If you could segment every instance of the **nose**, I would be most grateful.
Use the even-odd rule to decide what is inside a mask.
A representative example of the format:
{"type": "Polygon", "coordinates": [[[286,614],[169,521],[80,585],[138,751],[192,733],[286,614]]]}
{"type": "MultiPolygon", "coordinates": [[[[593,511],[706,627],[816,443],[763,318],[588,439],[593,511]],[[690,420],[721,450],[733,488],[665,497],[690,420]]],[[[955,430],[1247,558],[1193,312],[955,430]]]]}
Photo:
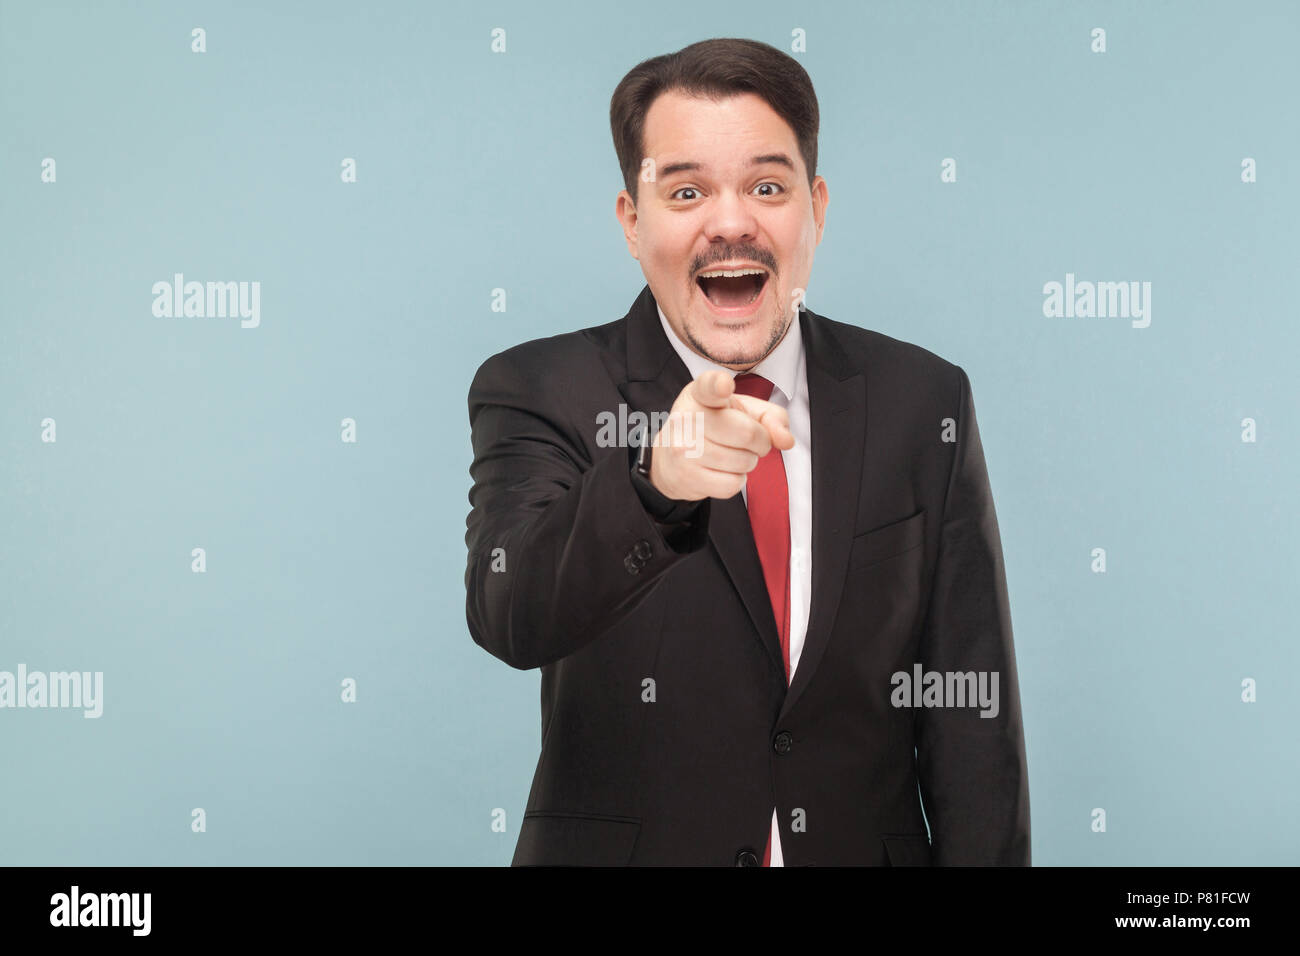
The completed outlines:
{"type": "Polygon", "coordinates": [[[709,211],[704,228],[710,243],[726,243],[755,242],[758,230],[757,221],[745,198],[730,191],[723,191],[709,206],[709,211]]]}

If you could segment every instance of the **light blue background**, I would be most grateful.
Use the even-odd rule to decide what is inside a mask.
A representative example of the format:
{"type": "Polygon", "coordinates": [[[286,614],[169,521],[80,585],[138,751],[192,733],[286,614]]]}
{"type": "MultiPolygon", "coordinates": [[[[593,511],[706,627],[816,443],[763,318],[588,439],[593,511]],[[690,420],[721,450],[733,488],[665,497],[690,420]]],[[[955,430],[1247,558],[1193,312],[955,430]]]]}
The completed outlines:
{"type": "Polygon", "coordinates": [[[1300,862],[1297,654],[1297,279],[1300,139],[1295,120],[1300,15],[1293,3],[753,3],[745,6],[494,3],[477,10],[428,4],[0,3],[0,669],[104,671],[104,712],[0,710],[0,862],[8,864],[507,864],[540,744],[538,673],[514,671],[473,644],[463,615],[471,376],[482,360],[513,343],[621,318],[644,283],[613,216],[621,182],[607,125],[610,93],[637,61],[712,36],[743,35],[789,50],[791,29],[803,27],[822,113],[819,168],[832,197],[807,300],[817,312],[926,346],[970,373],[1001,527],[1023,697],[1036,864],[1292,864],[1300,862]],[[241,330],[237,319],[155,319],[150,286],[172,277],[262,282],[261,327],[241,330]],[[1043,318],[1041,286],[1070,272],[1082,279],[1152,281],[1152,321],[1043,318]],[[1107,548],[1109,573],[1090,573],[1091,548],[1107,548]],[[207,548],[207,574],[190,573],[190,548],[207,548]],[[958,159],[958,183],[939,183],[942,158],[958,159]],[[1259,183],[1239,182],[1244,156],[1257,158],[1259,183]],[[1090,53],[1092,27],[1107,29],[1109,52],[1090,53]],[[342,158],[357,158],[359,182],[340,183],[342,158]],[[358,444],[339,441],[342,418],[358,420],[358,444]],[[342,678],[358,680],[358,703],[339,702],[342,678]],[[490,53],[491,28],[506,28],[508,53],[490,53]],[[1239,701],[1242,678],[1258,680],[1258,703],[1239,701]],[[1258,420],[1258,443],[1240,442],[1242,418],[1258,420]],[[192,27],[207,29],[207,53],[190,52],[192,27]],[[1107,809],[1108,832],[1090,831],[1091,808],[1107,809]],[[508,313],[490,311],[493,288],[508,289],[508,313]],[[207,810],[208,832],[191,833],[191,808],[207,810]],[[57,159],[57,184],[39,181],[44,157],[57,159]],[[57,419],[57,444],[39,441],[44,417],[57,419]],[[507,809],[508,833],[490,831],[494,807],[507,809]]]}

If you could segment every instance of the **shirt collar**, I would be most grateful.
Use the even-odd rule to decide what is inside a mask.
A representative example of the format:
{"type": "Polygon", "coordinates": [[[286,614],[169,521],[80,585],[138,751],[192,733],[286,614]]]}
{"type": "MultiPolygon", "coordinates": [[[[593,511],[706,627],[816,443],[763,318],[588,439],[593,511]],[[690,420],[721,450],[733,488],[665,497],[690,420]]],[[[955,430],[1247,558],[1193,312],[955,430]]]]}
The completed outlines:
{"type": "MultiPolygon", "coordinates": [[[[787,405],[792,402],[795,394],[798,373],[804,351],[800,311],[777,347],[749,371],[762,376],[771,382],[785,397],[787,405]]],[[[694,379],[710,369],[720,369],[733,375],[740,374],[698,354],[679,338],[669,323],[661,307],[657,305],[658,314],[666,336],[685,364],[694,379]]]]}

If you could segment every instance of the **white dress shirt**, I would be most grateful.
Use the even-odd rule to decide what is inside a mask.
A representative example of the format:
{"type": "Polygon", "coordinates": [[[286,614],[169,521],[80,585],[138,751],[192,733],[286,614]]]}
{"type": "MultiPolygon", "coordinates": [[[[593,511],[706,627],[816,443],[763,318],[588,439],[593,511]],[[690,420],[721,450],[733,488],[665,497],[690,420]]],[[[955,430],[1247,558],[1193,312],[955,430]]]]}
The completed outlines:
{"type": "MultiPolygon", "coordinates": [[[[796,669],[805,639],[811,599],[812,559],[811,538],[812,528],[811,433],[805,354],[801,325],[801,312],[797,314],[778,346],[750,371],[771,381],[774,386],[770,401],[787,409],[794,448],[779,451],[783,458],[788,488],[791,544],[790,568],[791,612],[789,631],[791,679],[796,669]]],[[[711,369],[721,369],[735,376],[736,372],[699,355],[678,337],[660,307],[659,316],[666,335],[694,378],[711,369]]],[[[783,866],[777,814],[774,808],[771,835],[771,866],[783,866]]],[[[747,491],[741,490],[747,506],[747,491]]]]}

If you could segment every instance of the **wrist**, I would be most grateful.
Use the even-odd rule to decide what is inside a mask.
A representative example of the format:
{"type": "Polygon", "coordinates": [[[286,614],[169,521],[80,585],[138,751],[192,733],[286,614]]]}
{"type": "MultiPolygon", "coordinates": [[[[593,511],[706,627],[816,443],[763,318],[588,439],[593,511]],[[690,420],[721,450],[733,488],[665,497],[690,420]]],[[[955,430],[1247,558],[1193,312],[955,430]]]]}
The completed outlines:
{"type": "Polygon", "coordinates": [[[654,470],[654,446],[647,442],[639,448],[631,470],[632,483],[643,505],[651,516],[660,522],[675,522],[689,519],[695,512],[699,502],[675,499],[663,491],[653,479],[654,470]]]}
{"type": "Polygon", "coordinates": [[[662,481],[662,463],[659,450],[659,434],[657,433],[651,438],[644,439],[635,456],[633,470],[660,495],[667,499],[674,498],[664,487],[662,481]]]}

